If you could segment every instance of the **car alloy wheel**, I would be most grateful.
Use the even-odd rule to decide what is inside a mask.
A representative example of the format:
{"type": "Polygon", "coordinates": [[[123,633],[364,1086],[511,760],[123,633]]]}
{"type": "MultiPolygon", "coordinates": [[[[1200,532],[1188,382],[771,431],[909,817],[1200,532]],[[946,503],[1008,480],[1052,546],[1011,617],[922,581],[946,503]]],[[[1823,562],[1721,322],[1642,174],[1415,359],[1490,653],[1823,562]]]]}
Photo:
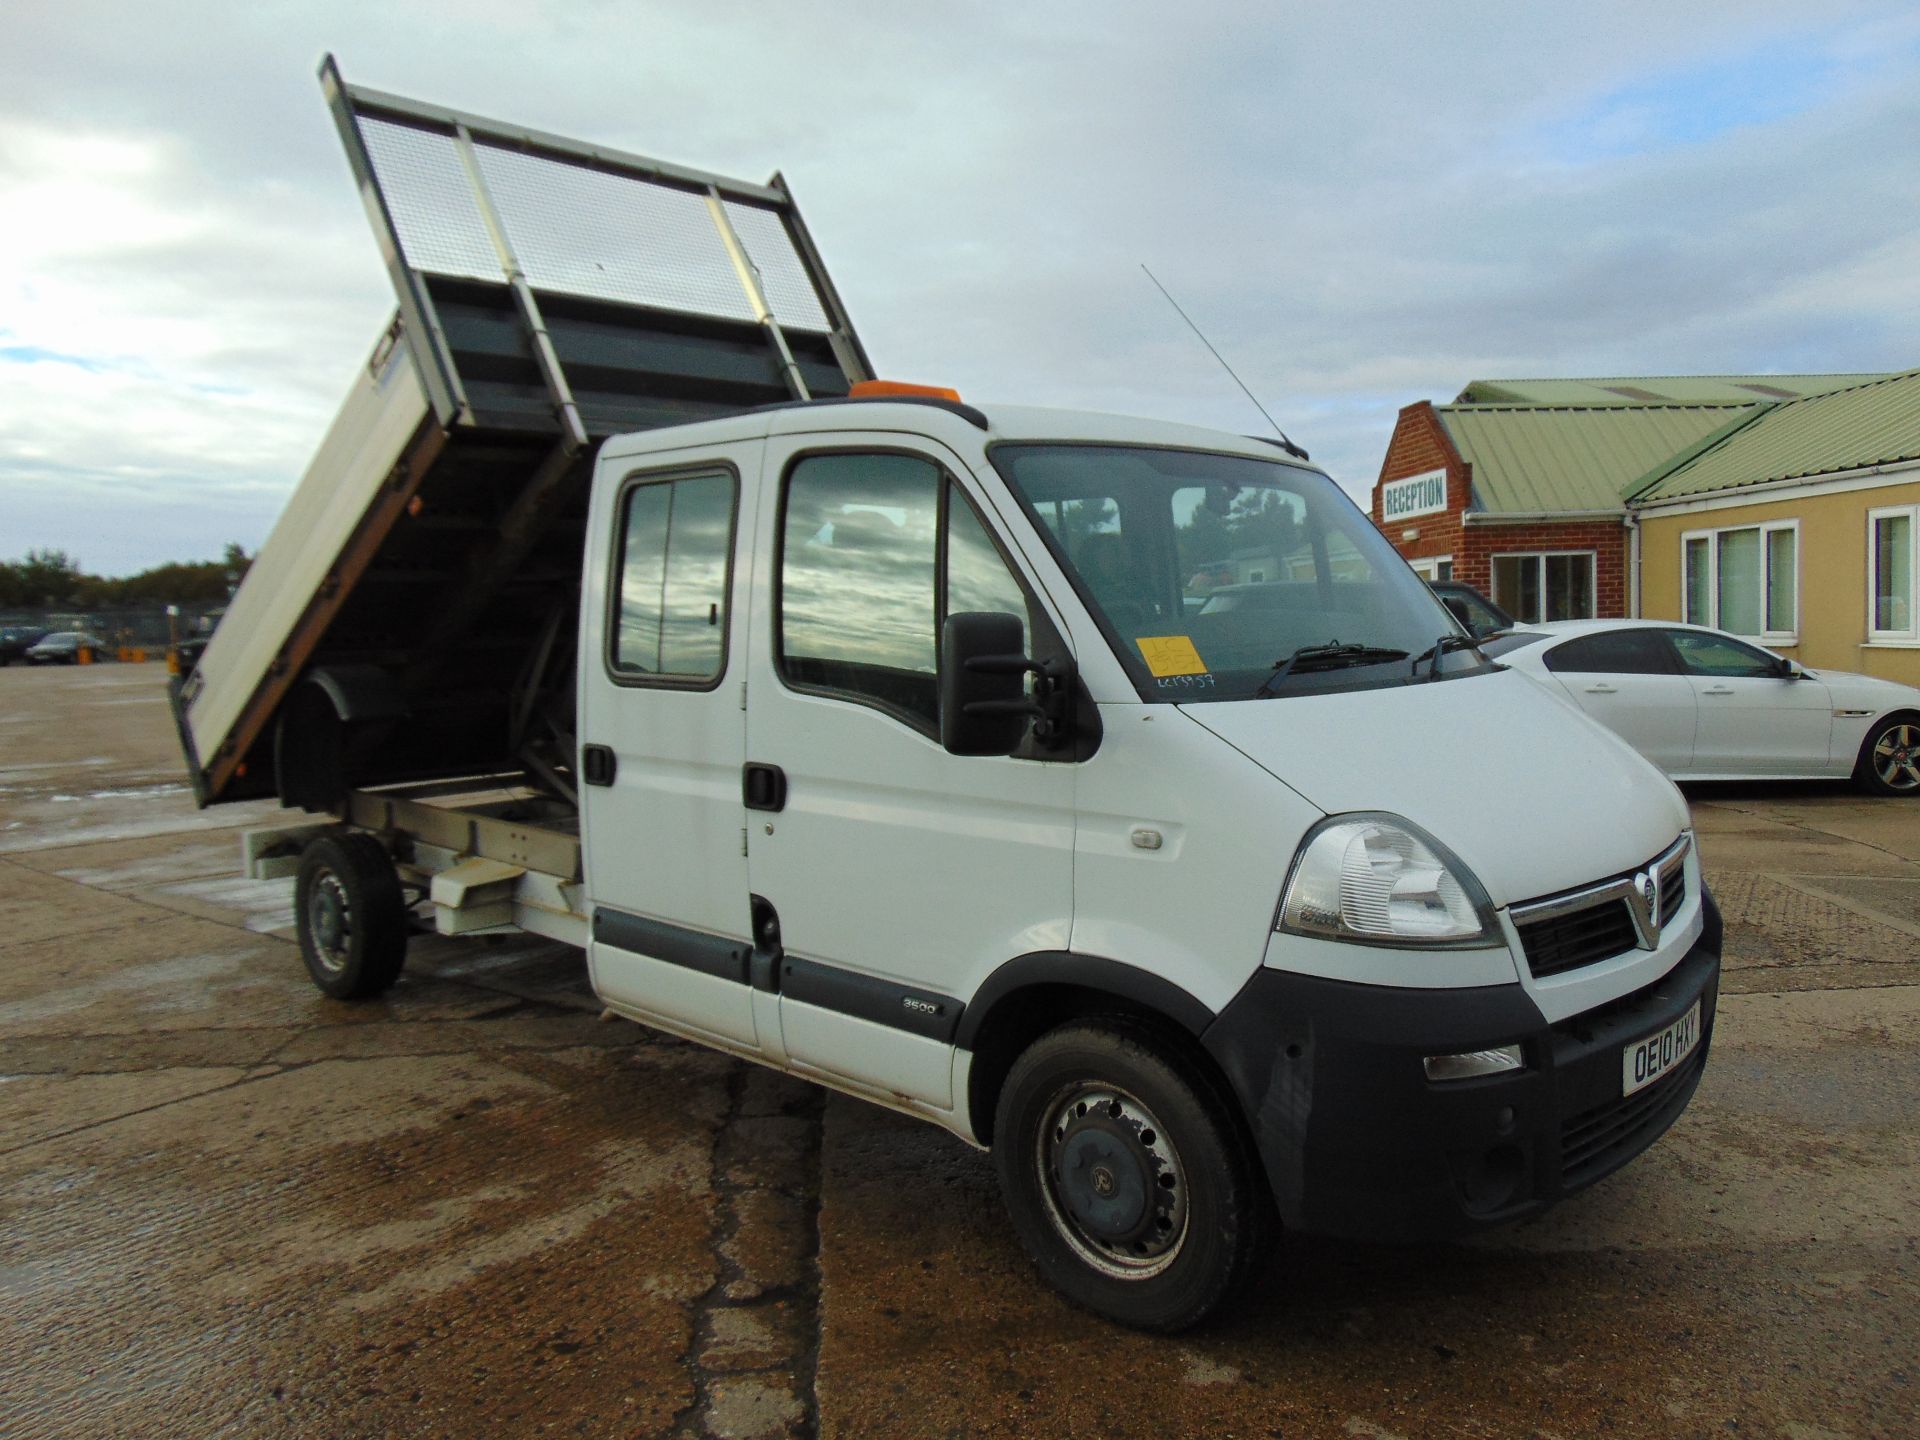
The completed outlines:
{"type": "Polygon", "coordinates": [[[1869,762],[1883,787],[1889,791],[1904,793],[1920,790],[1920,724],[1904,721],[1888,725],[1879,732],[1870,753],[1869,762]]]}

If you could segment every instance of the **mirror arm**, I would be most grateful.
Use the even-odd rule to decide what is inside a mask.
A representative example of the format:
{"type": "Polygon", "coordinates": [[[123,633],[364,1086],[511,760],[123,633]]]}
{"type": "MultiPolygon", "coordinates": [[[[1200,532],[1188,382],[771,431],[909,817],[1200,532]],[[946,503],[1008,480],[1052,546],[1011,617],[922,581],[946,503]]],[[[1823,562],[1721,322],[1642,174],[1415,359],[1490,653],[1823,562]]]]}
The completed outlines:
{"type": "Polygon", "coordinates": [[[1044,674],[1044,667],[1022,654],[970,656],[963,661],[963,668],[973,673],[990,674],[1044,674]]]}
{"type": "Polygon", "coordinates": [[[1036,678],[1033,700],[979,701],[966,703],[961,710],[969,716],[1023,715],[1033,718],[1035,738],[1044,745],[1063,744],[1070,732],[1073,668],[1070,661],[1057,657],[1038,663],[1023,655],[970,656],[963,663],[965,669],[978,673],[999,674],[1033,674],[1036,678]]]}

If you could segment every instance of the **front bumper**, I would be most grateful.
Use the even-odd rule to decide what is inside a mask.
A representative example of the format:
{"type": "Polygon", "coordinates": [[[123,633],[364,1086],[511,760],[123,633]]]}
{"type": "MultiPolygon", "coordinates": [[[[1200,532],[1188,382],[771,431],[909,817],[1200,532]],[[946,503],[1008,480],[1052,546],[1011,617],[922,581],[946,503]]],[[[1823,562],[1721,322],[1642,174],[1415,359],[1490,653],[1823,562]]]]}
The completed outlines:
{"type": "Polygon", "coordinates": [[[1307,1232],[1365,1239],[1440,1239],[1529,1216],[1611,1173],[1652,1144],[1683,1111],[1699,1082],[1709,1050],[1717,1002],[1723,925],[1716,905],[1703,891],[1703,930],[1695,944],[1663,978],[1635,993],[1551,1026],[1520,984],[1449,991],[1395,989],[1267,970],[1257,973],[1201,1037],[1240,1099],[1284,1224],[1307,1232]],[[1699,1000],[1701,1040],[1683,1064],[1631,1096],[1622,1096],[1621,1051],[1684,1015],[1699,1000]],[[1422,1058],[1515,1044],[1522,1044],[1526,1069],[1476,1079],[1428,1082],[1422,1058]]]}

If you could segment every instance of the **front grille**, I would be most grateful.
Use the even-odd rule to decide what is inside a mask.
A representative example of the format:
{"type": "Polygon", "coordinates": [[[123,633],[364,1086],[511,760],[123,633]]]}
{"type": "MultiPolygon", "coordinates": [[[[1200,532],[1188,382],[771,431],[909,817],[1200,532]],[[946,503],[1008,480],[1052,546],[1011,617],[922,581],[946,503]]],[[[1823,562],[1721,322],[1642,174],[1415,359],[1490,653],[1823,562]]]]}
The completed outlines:
{"type": "Polygon", "coordinates": [[[1682,1062],[1665,1075],[1639,1091],[1592,1108],[1563,1121],[1561,1135],[1563,1186],[1572,1189],[1600,1176],[1632,1156],[1670,1125],[1685,1105],[1704,1062],[1706,1047],[1704,1041],[1682,1062]]]}
{"type": "Polygon", "coordinates": [[[1546,978],[1610,958],[1634,948],[1638,940],[1626,902],[1613,898],[1570,913],[1521,924],[1516,927],[1533,977],[1546,978]]]}
{"type": "Polygon", "coordinates": [[[1688,898],[1685,865],[1692,838],[1687,834],[1641,869],[1581,889],[1516,905],[1510,912],[1533,978],[1543,979],[1607,960],[1639,947],[1656,948],[1662,931],[1683,908],[1688,898]]]}

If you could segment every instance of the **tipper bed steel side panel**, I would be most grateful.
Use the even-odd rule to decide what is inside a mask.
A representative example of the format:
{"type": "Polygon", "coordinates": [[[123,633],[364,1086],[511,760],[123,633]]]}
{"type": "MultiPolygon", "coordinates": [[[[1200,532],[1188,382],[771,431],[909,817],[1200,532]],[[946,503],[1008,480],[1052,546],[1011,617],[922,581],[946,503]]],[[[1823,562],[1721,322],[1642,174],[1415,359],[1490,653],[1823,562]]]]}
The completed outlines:
{"type": "Polygon", "coordinates": [[[347,85],[329,56],[320,77],[397,294],[400,307],[192,673],[174,686],[175,716],[200,804],[286,792],[275,765],[275,732],[303,680],[348,672],[383,696],[381,714],[407,717],[364,734],[351,766],[355,786],[527,768],[565,795],[572,761],[567,702],[592,451],[604,437],[797,399],[840,397],[872,371],[781,176],[755,185],[347,85]]]}

